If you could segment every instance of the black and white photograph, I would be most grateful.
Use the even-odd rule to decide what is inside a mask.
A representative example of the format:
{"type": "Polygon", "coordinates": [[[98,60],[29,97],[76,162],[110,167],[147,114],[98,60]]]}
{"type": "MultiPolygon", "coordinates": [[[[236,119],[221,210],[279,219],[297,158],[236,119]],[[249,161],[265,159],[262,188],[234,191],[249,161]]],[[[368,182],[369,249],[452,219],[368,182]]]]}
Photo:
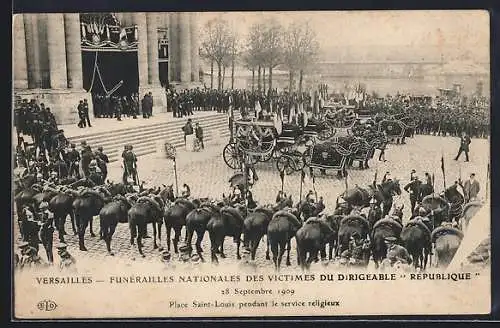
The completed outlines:
{"type": "Polygon", "coordinates": [[[13,15],[12,76],[12,250],[14,319],[50,319],[298,316],[487,314],[490,310],[490,20],[488,11],[421,11],[327,11],[26,13],[13,15]]]}

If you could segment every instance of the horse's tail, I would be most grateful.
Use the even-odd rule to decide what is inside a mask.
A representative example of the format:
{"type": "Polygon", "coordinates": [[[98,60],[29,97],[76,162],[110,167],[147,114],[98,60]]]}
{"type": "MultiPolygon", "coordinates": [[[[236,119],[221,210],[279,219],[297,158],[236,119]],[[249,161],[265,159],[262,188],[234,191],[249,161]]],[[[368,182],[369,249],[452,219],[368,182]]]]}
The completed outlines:
{"type": "Polygon", "coordinates": [[[129,214],[128,216],[129,220],[129,227],[131,235],[131,244],[133,244],[133,239],[137,237],[137,226],[135,218],[133,215],[129,214]]]}

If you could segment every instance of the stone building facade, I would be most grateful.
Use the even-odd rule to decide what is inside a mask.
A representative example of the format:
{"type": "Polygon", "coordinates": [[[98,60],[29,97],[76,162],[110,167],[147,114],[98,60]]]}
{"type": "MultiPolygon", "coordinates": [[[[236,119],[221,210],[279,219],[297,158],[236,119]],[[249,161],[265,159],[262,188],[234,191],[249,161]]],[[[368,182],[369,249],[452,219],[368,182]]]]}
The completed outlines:
{"type": "MultiPolygon", "coordinates": [[[[82,57],[82,24],[79,13],[64,14],[60,13],[50,14],[18,14],[13,17],[13,81],[14,95],[23,98],[34,99],[50,108],[60,124],[76,122],[78,100],[86,98],[91,102],[92,95],[83,88],[82,57]]],[[[114,13],[121,26],[135,26],[137,35],[137,67],[139,79],[139,96],[151,91],[155,101],[155,111],[166,111],[166,101],[165,90],[160,83],[159,46],[159,31],[168,31],[168,82],[181,88],[188,88],[199,84],[199,34],[196,13],[114,13]]]]}

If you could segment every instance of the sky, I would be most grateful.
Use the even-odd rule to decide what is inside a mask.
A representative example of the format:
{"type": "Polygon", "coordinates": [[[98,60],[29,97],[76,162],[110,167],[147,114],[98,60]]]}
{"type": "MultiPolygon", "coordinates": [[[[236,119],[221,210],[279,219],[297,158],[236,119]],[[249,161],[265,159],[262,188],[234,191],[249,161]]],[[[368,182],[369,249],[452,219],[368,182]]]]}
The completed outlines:
{"type": "Polygon", "coordinates": [[[310,12],[253,12],[199,13],[201,27],[209,20],[220,15],[233,26],[239,35],[246,36],[249,26],[265,18],[275,18],[283,24],[287,25],[297,20],[302,21],[308,21],[316,33],[322,51],[328,54],[332,49],[345,48],[359,49],[372,47],[387,48],[398,47],[417,50],[430,49],[425,51],[444,52],[452,58],[467,53],[469,57],[483,61],[489,59],[489,16],[487,11],[450,11],[350,11],[336,12],[332,11],[310,12]]]}

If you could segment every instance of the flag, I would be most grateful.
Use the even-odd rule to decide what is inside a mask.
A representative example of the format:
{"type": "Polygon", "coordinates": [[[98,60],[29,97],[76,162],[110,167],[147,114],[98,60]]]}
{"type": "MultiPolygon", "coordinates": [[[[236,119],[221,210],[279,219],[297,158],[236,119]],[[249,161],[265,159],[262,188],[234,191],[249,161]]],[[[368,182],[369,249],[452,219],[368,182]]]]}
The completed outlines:
{"type": "Polygon", "coordinates": [[[301,182],[304,183],[305,182],[305,178],[306,174],[304,170],[302,170],[301,173],[301,182]]]}
{"type": "Polygon", "coordinates": [[[444,158],[442,154],[441,161],[441,169],[443,173],[444,176],[445,169],[444,162],[444,158]]]}

